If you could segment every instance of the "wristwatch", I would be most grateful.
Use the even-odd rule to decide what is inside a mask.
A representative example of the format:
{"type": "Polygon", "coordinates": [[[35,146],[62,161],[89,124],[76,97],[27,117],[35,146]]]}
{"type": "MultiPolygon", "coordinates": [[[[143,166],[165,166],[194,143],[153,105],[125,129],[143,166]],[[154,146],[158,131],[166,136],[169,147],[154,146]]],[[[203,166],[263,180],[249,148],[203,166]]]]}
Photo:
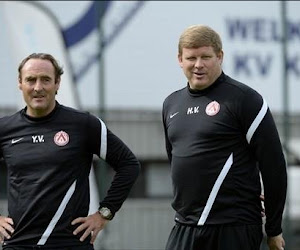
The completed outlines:
{"type": "Polygon", "coordinates": [[[113,215],[110,209],[106,207],[101,207],[98,211],[102,218],[103,218],[107,220],[112,220],[113,216],[113,215]]]}

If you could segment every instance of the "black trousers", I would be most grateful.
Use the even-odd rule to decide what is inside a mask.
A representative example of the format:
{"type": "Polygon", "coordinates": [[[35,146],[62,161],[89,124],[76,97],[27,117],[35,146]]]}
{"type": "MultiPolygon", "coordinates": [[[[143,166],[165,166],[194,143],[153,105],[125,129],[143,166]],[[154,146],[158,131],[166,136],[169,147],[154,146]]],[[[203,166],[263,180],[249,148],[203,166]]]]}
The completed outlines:
{"type": "Polygon", "coordinates": [[[259,250],[263,238],[262,227],[261,225],[212,225],[197,226],[193,227],[179,224],[176,224],[173,228],[167,241],[166,250],[259,250]]]}
{"type": "Polygon", "coordinates": [[[59,247],[55,247],[51,248],[44,246],[8,246],[10,245],[3,246],[3,250],[94,250],[94,249],[93,245],[89,244],[90,245],[76,246],[68,246],[62,247],[64,246],[59,247]]]}

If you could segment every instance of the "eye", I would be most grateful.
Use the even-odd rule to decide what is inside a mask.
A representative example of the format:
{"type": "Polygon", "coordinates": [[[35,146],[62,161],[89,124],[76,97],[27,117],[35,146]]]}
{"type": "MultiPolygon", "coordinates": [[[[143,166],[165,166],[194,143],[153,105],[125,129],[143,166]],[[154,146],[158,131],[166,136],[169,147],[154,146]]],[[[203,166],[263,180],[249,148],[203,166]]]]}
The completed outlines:
{"type": "Polygon", "coordinates": [[[42,82],[47,83],[51,82],[51,78],[49,77],[43,77],[41,78],[42,82]]]}
{"type": "Polygon", "coordinates": [[[25,77],[25,82],[29,83],[30,84],[34,84],[36,80],[36,78],[30,77],[26,78],[25,77]]]}
{"type": "Polygon", "coordinates": [[[203,54],[202,59],[207,60],[211,58],[211,56],[209,55],[204,55],[203,54]]]}
{"type": "Polygon", "coordinates": [[[189,61],[193,61],[196,60],[196,57],[187,57],[186,59],[189,61]]]}

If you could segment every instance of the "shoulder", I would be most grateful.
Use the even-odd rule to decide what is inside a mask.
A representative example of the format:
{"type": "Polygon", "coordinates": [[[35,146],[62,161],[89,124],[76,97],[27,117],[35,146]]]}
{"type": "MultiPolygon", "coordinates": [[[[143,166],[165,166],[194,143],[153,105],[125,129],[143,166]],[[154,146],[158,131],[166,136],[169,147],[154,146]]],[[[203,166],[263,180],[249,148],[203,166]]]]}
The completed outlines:
{"type": "Polygon", "coordinates": [[[61,111],[62,112],[66,114],[78,116],[85,116],[89,114],[89,112],[76,109],[72,107],[66,106],[60,104],[59,107],[59,108],[61,111]]]}
{"type": "Polygon", "coordinates": [[[186,91],[187,87],[183,87],[185,88],[182,88],[173,92],[166,97],[164,101],[164,105],[169,102],[173,102],[171,101],[176,100],[185,93],[186,93],[186,91]]]}
{"type": "Polygon", "coordinates": [[[5,126],[6,124],[10,125],[8,124],[13,124],[19,120],[20,119],[20,115],[21,111],[19,111],[11,115],[7,115],[2,117],[0,117],[0,126],[5,126]]]}
{"type": "Polygon", "coordinates": [[[60,113],[63,117],[68,118],[72,118],[81,120],[82,119],[89,119],[90,116],[93,116],[90,112],[82,110],[79,110],[72,107],[61,105],[59,106],[60,112],[60,113]]]}
{"type": "Polygon", "coordinates": [[[70,121],[74,121],[74,123],[81,124],[100,123],[100,119],[96,116],[90,113],[89,111],[79,110],[68,106],[60,105],[59,109],[60,109],[59,115],[60,113],[60,119],[68,120],[70,121]]]}
{"type": "Polygon", "coordinates": [[[255,95],[260,96],[260,94],[254,89],[248,85],[230,77],[231,76],[225,75],[223,84],[221,85],[225,88],[231,89],[230,90],[232,94],[239,94],[243,97],[250,94],[251,95],[255,95]]]}
{"type": "Polygon", "coordinates": [[[242,121],[248,120],[252,122],[254,118],[258,115],[260,111],[262,112],[266,112],[268,108],[268,104],[262,95],[257,91],[253,88],[247,85],[228,76],[226,76],[225,80],[223,85],[225,89],[222,89],[222,93],[226,93],[226,97],[224,97],[225,102],[224,102],[231,111],[236,114],[244,120],[242,121]]]}
{"type": "Polygon", "coordinates": [[[4,116],[0,118],[0,137],[2,137],[7,131],[11,129],[12,125],[14,126],[18,126],[22,121],[21,116],[21,111],[19,111],[11,115],[4,116]]]}

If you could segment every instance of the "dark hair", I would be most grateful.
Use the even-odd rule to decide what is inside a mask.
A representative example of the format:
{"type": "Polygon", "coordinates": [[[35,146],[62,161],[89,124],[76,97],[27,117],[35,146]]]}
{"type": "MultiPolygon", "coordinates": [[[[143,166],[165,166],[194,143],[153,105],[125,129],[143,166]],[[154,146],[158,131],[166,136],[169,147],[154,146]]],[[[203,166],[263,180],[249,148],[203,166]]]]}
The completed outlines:
{"type": "Polygon", "coordinates": [[[19,75],[19,79],[21,79],[21,71],[27,61],[31,59],[37,59],[48,60],[51,62],[54,67],[55,73],[55,82],[57,82],[60,77],[64,72],[62,67],[60,66],[58,62],[52,55],[45,53],[33,53],[31,54],[22,60],[23,61],[19,64],[18,71],[19,75]]]}

